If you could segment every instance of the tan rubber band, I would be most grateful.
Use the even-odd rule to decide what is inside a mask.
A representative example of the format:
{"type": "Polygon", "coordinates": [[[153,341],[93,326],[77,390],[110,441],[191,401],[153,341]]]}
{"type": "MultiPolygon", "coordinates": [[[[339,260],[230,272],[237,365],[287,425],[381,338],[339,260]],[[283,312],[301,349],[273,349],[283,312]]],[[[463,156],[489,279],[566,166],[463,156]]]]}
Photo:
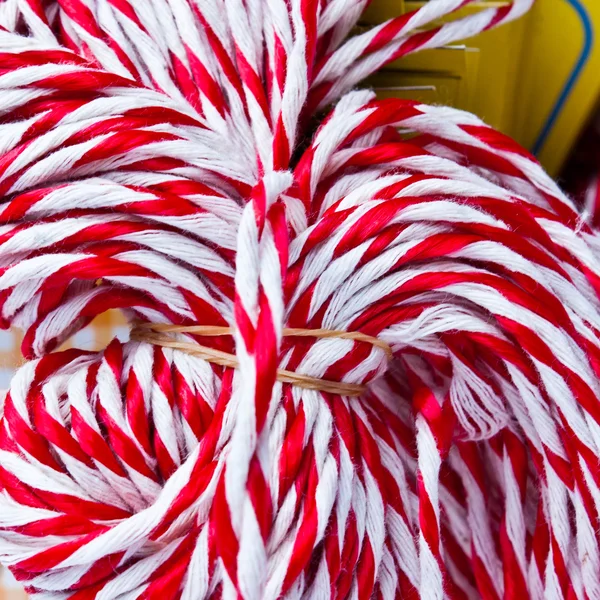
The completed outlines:
{"type": "MultiPolygon", "coordinates": [[[[212,363],[231,368],[238,368],[239,364],[235,355],[193,342],[184,342],[173,339],[170,334],[184,333],[202,336],[230,336],[234,334],[231,327],[207,326],[181,326],[166,324],[138,323],[131,332],[130,339],[134,341],[143,342],[179,350],[198,357],[212,363]]],[[[348,396],[359,396],[365,392],[367,386],[321,379],[283,369],[278,369],[277,376],[278,381],[289,383],[302,388],[348,396]]],[[[354,341],[368,343],[384,351],[389,360],[393,354],[391,347],[385,342],[375,337],[359,332],[351,332],[321,329],[305,329],[287,328],[283,330],[284,337],[313,337],[323,339],[348,339],[354,341]]]]}

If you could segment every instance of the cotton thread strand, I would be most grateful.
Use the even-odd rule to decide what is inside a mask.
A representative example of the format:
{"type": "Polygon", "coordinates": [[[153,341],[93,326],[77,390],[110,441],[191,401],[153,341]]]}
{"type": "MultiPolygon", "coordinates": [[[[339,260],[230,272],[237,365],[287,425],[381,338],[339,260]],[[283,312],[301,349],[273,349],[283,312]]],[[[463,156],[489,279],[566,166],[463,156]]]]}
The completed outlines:
{"type": "MultiPolygon", "coordinates": [[[[197,343],[180,342],[171,338],[169,334],[177,333],[192,334],[202,336],[233,336],[233,329],[229,327],[207,326],[180,326],[165,324],[143,323],[138,325],[131,331],[131,340],[143,342],[183,351],[212,363],[232,368],[239,368],[239,363],[235,355],[197,343]]],[[[331,381],[283,369],[277,369],[277,378],[280,382],[290,383],[302,388],[353,397],[359,396],[365,393],[367,386],[341,382],[331,381]]],[[[321,329],[314,330],[297,328],[283,328],[283,335],[289,337],[310,337],[322,339],[343,339],[367,343],[384,351],[389,361],[394,356],[390,345],[375,337],[359,332],[350,332],[321,329]]]]}

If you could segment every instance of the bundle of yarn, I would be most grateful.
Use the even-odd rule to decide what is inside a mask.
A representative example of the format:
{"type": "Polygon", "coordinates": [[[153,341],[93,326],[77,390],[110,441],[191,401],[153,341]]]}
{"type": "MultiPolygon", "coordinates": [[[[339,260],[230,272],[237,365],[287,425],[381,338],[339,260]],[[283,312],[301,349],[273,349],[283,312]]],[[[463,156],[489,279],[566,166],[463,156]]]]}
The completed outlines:
{"type": "Polygon", "coordinates": [[[377,101],[371,91],[356,89],[361,80],[388,62],[420,49],[442,46],[518,17],[529,8],[529,0],[453,15],[470,0],[435,0],[370,30],[355,29],[368,0],[9,0],[0,3],[0,324],[23,329],[25,362],[12,381],[0,423],[0,559],[33,596],[48,599],[382,599],[600,599],[600,237],[528,152],[468,113],[396,99],[377,101]],[[127,344],[115,340],[101,352],[60,349],[63,342],[108,308],[124,310],[136,332],[127,344]]]}

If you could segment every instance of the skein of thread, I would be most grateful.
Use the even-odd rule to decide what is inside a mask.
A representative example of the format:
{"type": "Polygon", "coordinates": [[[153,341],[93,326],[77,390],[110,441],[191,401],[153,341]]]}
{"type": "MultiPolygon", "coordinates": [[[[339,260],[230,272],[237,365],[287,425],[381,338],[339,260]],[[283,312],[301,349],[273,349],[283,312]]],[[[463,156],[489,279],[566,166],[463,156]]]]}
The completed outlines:
{"type": "Polygon", "coordinates": [[[0,427],[0,558],[33,596],[56,599],[210,598],[275,599],[600,598],[598,520],[600,497],[600,269],[598,236],[531,155],[512,141],[465,112],[400,100],[376,101],[370,91],[349,91],[367,74],[406,53],[458,40],[521,15],[532,2],[518,1],[435,27],[434,21],[470,3],[466,0],[433,0],[421,8],[345,41],[367,1],[104,0],[8,1],[0,5],[0,313],[3,326],[23,327],[26,362],[12,381],[0,427]],[[212,338],[182,334],[178,338],[236,355],[238,368],[218,366],[184,352],[145,343],[113,341],[102,353],[55,349],[68,337],[108,308],[120,308],[137,321],[232,328],[234,337],[212,338]],[[277,369],[369,388],[358,398],[304,389],[277,380],[277,369]],[[380,339],[394,350],[392,362],[381,348],[352,339],[283,337],[284,328],[357,332],[380,339]]]}

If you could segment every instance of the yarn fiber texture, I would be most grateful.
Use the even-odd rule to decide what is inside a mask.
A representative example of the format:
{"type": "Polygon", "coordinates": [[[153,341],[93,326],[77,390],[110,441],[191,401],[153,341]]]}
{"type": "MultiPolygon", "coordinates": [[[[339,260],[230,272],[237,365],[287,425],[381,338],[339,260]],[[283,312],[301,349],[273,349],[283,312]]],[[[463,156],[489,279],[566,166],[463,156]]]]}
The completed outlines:
{"type": "Polygon", "coordinates": [[[5,0],[0,5],[0,310],[1,326],[23,328],[25,363],[12,380],[0,426],[0,558],[36,599],[177,599],[509,599],[592,600],[600,598],[599,510],[600,506],[600,268],[598,235],[527,151],[468,112],[395,99],[377,101],[370,90],[351,90],[374,70],[413,51],[444,45],[520,16],[532,2],[521,0],[439,24],[470,0],[436,0],[368,31],[352,33],[366,0],[5,0]],[[113,341],[104,351],[59,350],[62,342],[107,309],[121,309],[134,321],[233,328],[233,338],[179,334],[178,338],[236,355],[238,369],[216,365],[188,353],[145,343],[113,341]],[[356,399],[278,382],[277,369],[369,388],[356,399]],[[394,356],[361,340],[282,336],[285,328],[360,332],[391,345],[394,356]]]}

